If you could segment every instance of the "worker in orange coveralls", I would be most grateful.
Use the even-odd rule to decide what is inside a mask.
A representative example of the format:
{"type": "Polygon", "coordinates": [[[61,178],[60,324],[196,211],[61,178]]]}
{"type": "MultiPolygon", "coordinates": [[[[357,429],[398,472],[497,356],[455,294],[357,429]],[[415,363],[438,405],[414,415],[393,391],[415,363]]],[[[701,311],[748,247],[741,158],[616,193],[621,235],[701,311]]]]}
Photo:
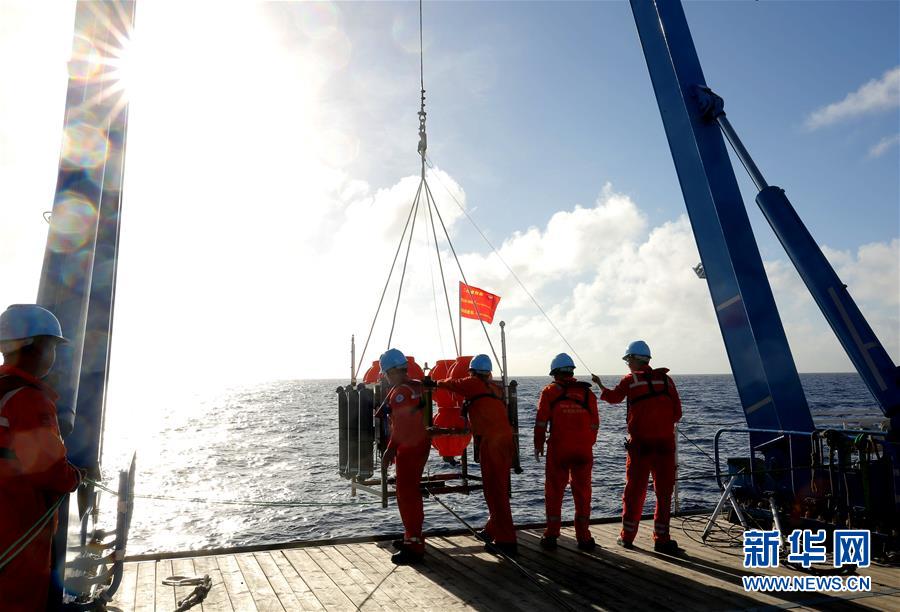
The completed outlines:
{"type": "Polygon", "coordinates": [[[55,360],[57,343],[65,342],[58,319],[49,311],[34,304],[18,304],[11,306],[0,315],[0,348],[4,362],[0,369],[0,552],[0,608],[6,612],[32,612],[46,610],[51,571],[51,542],[57,527],[57,512],[49,512],[57,501],[80,485],[84,473],[66,461],[66,450],[59,433],[55,403],[58,395],[41,380],[51,371],[55,360]],[[32,540],[9,549],[25,534],[37,534],[32,540]]]}
{"type": "Polygon", "coordinates": [[[654,549],[658,552],[676,555],[680,550],[676,542],[671,539],[669,529],[672,497],[676,475],[675,454],[675,425],[682,417],[682,406],[675,384],[667,374],[668,368],[653,369],[649,364],[651,353],[649,347],[644,341],[638,340],[629,345],[623,358],[631,371],[612,389],[605,387],[596,375],[591,378],[601,389],[601,399],[612,404],[627,400],[627,426],[629,437],[627,444],[626,481],[623,497],[622,530],[616,543],[626,548],[632,548],[642,514],[649,474],[653,475],[656,503],[654,518],[654,549]]]}
{"type": "Polygon", "coordinates": [[[589,528],[591,504],[591,486],[593,462],[593,448],[599,431],[599,417],[596,397],[592,391],[590,383],[577,381],[573,376],[575,365],[569,354],[561,353],[552,360],[549,372],[555,379],[541,391],[534,431],[535,459],[543,455],[548,423],[550,428],[545,475],[545,490],[546,526],[540,545],[546,550],[555,550],[560,533],[562,501],[566,487],[570,483],[575,505],[575,528],[578,549],[592,551],[596,545],[589,528]]]}
{"type": "Polygon", "coordinates": [[[391,424],[391,436],[382,459],[387,465],[396,459],[396,495],[398,507],[404,527],[404,539],[398,543],[399,549],[392,557],[392,562],[398,565],[414,564],[423,561],[425,546],[423,531],[423,501],[420,487],[422,474],[431,448],[423,406],[423,389],[421,381],[408,378],[408,360],[401,351],[392,348],[380,356],[380,365],[382,372],[392,387],[376,416],[389,415],[391,424]]]}
{"type": "Polygon", "coordinates": [[[487,545],[507,555],[517,554],[516,533],[512,518],[509,498],[510,488],[509,473],[512,466],[514,451],[512,429],[509,420],[502,386],[491,379],[492,363],[487,355],[482,354],[474,356],[469,365],[469,377],[444,380],[432,384],[463,396],[466,400],[462,411],[469,422],[474,437],[479,445],[483,492],[491,516],[480,535],[487,545]]]}

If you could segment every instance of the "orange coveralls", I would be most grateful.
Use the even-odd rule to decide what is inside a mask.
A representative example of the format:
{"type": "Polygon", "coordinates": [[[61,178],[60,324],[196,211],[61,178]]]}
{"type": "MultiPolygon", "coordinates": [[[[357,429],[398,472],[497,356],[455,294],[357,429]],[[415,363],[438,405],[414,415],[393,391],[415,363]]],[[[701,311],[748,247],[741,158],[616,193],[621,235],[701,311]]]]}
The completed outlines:
{"type": "Polygon", "coordinates": [[[627,398],[627,427],[629,436],[626,466],[626,484],[624,488],[621,538],[627,542],[632,542],[636,536],[643,509],[649,474],[653,475],[656,503],[654,518],[654,541],[661,544],[670,541],[669,524],[676,469],[675,462],[675,425],[682,417],[682,406],[675,384],[667,375],[668,369],[664,368],[654,369],[646,365],[639,370],[625,376],[614,389],[606,389],[601,394],[601,399],[610,403],[618,403],[627,398]]]}
{"type": "Polygon", "coordinates": [[[503,397],[502,386],[494,382],[488,383],[475,376],[437,381],[437,386],[461,395],[469,402],[468,418],[472,432],[479,444],[484,496],[491,516],[484,529],[487,535],[498,543],[516,543],[516,534],[512,518],[509,498],[510,488],[509,476],[514,454],[512,431],[503,397]]]}
{"type": "Polygon", "coordinates": [[[591,488],[593,460],[593,447],[599,431],[599,417],[596,398],[589,383],[579,382],[572,376],[553,381],[543,389],[539,399],[534,432],[535,449],[543,450],[548,424],[550,429],[545,471],[545,505],[547,522],[544,535],[557,538],[560,534],[562,503],[566,486],[570,483],[575,505],[575,522],[576,536],[579,541],[591,540],[589,525],[591,505],[591,488]]]}
{"type": "Polygon", "coordinates": [[[391,432],[388,448],[396,450],[396,486],[397,504],[404,527],[404,546],[417,553],[424,553],[423,523],[424,519],[421,479],[431,446],[424,419],[425,414],[421,405],[423,389],[421,382],[412,378],[392,388],[384,404],[390,414],[391,432]]]}
{"type": "MultiPolygon", "coordinates": [[[[66,460],[66,450],[59,433],[55,403],[58,396],[44,383],[18,368],[0,365],[0,552],[4,551],[29,530],[61,496],[76,489],[81,481],[81,473],[66,460]]],[[[57,516],[55,512],[53,517],[39,532],[36,538],[0,572],[0,608],[6,612],[30,612],[46,609],[51,569],[51,542],[57,527],[57,516]]]]}

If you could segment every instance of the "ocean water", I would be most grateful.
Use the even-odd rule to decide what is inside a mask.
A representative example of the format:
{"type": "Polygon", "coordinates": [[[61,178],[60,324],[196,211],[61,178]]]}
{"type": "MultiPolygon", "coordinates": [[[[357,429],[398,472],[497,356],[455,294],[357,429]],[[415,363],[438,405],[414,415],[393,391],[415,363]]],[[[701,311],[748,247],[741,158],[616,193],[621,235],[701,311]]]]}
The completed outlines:
{"type": "MultiPolygon", "coordinates": [[[[383,510],[374,497],[362,493],[353,499],[348,482],[338,475],[337,385],[347,382],[336,380],[280,381],[195,396],[183,405],[150,413],[141,418],[124,418],[112,404],[107,420],[103,459],[104,475],[111,484],[119,469],[125,469],[133,452],[137,452],[137,495],[128,553],[135,554],[390,533],[402,530],[395,503],[383,510]],[[300,502],[298,507],[265,506],[270,502],[300,502]]],[[[680,508],[706,507],[715,502],[716,490],[711,459],[714,433],[720,428],[746,426],[731,375],[676,376],[684,407],[681,429],[687,438],[680,436],[680,477],[691,478],[679,483],[680,508]]],[[[601,427],[595,452],[592,516],[614,516],[620,513],[624,474],[625,404],[613,406],[600,402],[601,427]]],[[[518,377],[523,474],[512,475],[514,520],[519,523],[543,521],[543,465],[532,458],[532,434],[537,396],[549,377],[518,377]]],[[[880,415],[858,374],[807,374],[801,378],[817,422],[880,415]]],[[[486,506],[479,491],[471,496],[447,495],[443,499],[469,521],[480,526],[486,518],[486,506]]],[[[425,500],[425,528],[459,528],[459,523],[435,502],[425,500]]],[[[746,450],[746,440],[739,435],[724,438],[724,456],[746,450]]],[[[101,503],[103,523],[112,522],[115,502],[108,495],[101,503]]],[[[426,469],[434,473],[448,469],[434,451],[426,469]]],[[[567,521],[574,513],[570,494],[562,510],[567,521]]],[[[620,376],[603,376],[608,385],[620,376]]]]}

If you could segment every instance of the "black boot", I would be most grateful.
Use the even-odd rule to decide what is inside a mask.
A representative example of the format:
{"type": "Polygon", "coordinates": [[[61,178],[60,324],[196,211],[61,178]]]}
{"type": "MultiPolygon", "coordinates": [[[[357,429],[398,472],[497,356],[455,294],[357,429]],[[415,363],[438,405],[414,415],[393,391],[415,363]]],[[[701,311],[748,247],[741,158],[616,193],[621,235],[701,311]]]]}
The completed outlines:
{"type": "Polygon", "coordinates": [[[620,536],[617,539],[616,544],[626,549],[633,549],[634,547],[633,543],[625,540],[620,536]]]}
{"type": "Polygon", "coordinates": [[[670,555],[676,555],[683,551],[677,544],[677,542],[673,540],[669,540],[662,543],[654,543],[654,550],[657,552],[670,555]]]}
{"type": "Polygon", "coordinates": [[[397,540],[392,540],[391,545],[391,547],[397,551],[402,550],[403,546],[403,539],[395,539],[397,540]]]}
{"type": "Polygon", "coordinates": [[[579,550],[590,552],[596,549],[596,543],[594,538],[590,538],[586,540],[580,540],[576,543],[579,550]]]}
{"type": "Polygon", "coordinates": [[[485,546],[492,552],[498,552],[510,557],[517,556],[518,552],[517,542],[496,542],[485,546]]]}
{"type": "Polygon", "coordinates": [[[557,549],[557,536],[545,536],[541,538],[540,543],[541,548],[548,551],[552,551],[557,549]]]}
{"type": "Polygon", "coordinates": [[[477,531],[475,535],[481,541],[489,544],[493,541],[491,537],[485,529],[480,529],[482,530],[477,531]]]}
{"type": "Polygon", "coordinates": [[[411,565],[421,563],[424,558],[424,554],[412,551],[410,548],[404,547],[400,549],[400,551],[392,555],[391,560],[395,565],[411,565]]]}

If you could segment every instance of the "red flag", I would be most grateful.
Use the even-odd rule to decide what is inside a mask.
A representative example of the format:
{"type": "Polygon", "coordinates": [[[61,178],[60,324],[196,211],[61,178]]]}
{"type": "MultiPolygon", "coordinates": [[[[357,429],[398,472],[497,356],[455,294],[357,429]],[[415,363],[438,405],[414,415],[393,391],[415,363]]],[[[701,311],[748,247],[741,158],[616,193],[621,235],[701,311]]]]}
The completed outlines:
{"type": "Polygon", "coordinates": [[[461,316],[467,318],[485,321],[490,324],[493,320],[495,312],[500,300],[500,296],[495,295],[473,286],[467,285],[460,281],[459,286],[460,303],[459,306],[461,316]]]}

